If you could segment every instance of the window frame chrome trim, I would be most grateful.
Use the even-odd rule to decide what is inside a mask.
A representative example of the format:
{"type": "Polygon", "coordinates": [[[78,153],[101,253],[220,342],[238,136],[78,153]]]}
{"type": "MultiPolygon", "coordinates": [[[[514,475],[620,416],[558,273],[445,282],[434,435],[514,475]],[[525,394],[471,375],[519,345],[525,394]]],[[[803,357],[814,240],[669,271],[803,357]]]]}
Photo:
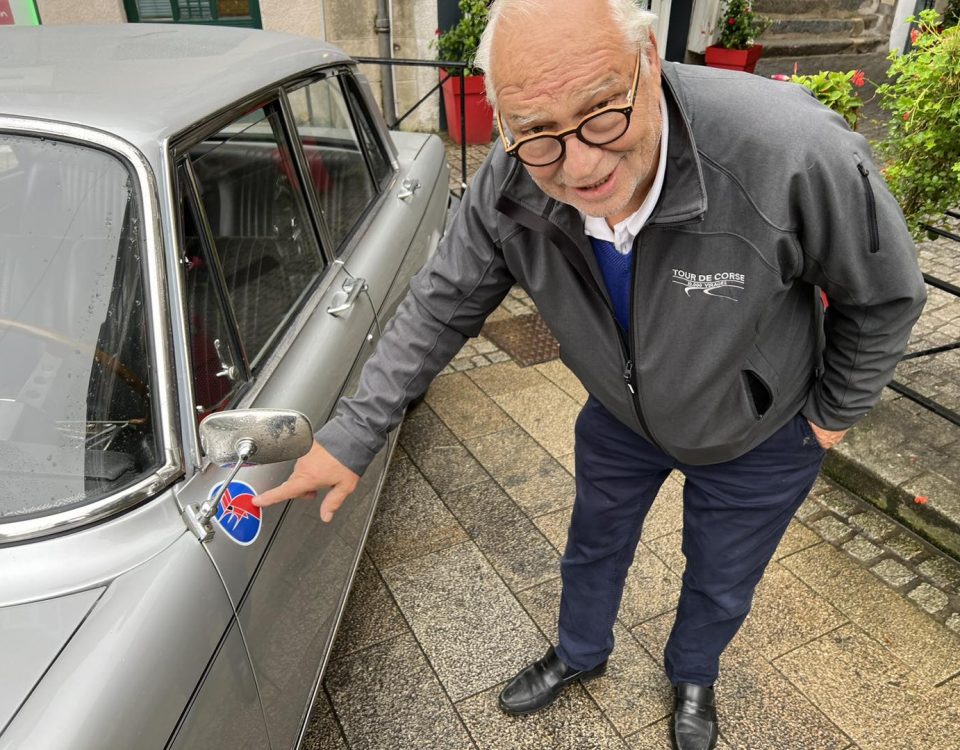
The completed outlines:
{"type": "Polygon", "coordinates": [[[137,181],[141,199],[147,306],[149,311],[147,343],[155,362],[155,387],[156,410],[159,420],[158,430],[160,466],[129,487],[88,504],[38,517],[0,523],[0,545],[24,541],[72,530],[102,521],[147,501],[171,485],[184,471],[179,435],[179,421],[174,407],[177,401],[175,378],[172,371],[172,347],[166,273],[163,254],[164,243],[156,178],[148,160],[133,144],[115,135],[81,125],[35,118],[0,115],[0,133],[31,137],[48,137],[94,148],[112,155],[131,169],[137,181]]]}

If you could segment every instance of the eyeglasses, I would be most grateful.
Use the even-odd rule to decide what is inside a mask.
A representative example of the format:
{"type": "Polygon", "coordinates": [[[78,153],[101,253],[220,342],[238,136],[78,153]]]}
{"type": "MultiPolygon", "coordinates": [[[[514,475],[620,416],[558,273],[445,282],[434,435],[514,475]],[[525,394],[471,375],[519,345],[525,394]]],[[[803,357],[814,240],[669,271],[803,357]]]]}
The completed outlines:
{"type": "Polygon", "coordinates": [[[518,140],[510,144],[505,135],[500,112],[497,110],[497,122],[500,135],[506,154],[529,166],[547,166],[560,160],[565,155],[565,138],[574,134],[580,141],[592,146],[601,146],[609,144],[621,137],[628,130],[634,100],[639,82],[640,66],[640,55],[638,53],[633,82],[624,105],[609,105],[589,114],[580,120],[576,127],[561,131],[537,133],[518,140]]]}

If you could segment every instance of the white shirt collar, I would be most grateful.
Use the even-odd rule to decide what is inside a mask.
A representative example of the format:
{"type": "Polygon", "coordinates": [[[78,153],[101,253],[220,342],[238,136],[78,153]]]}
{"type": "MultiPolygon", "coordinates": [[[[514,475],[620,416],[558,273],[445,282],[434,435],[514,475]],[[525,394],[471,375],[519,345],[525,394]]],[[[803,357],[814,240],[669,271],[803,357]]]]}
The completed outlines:
{"type": "Polygon", "coordinates": [[[660,103],[662,126],[659,159],[654,181],[641,206],[631,215],[611,228],[605,218],[590,216],[580,212],[584,222],[584,231],[587,236],[612,242],[619,253],[626,255],[631,251],[635,239],[652,213],[662,191],[666,168],[668,136],[668,122],[665,96],[661,90],[660,103]]]}

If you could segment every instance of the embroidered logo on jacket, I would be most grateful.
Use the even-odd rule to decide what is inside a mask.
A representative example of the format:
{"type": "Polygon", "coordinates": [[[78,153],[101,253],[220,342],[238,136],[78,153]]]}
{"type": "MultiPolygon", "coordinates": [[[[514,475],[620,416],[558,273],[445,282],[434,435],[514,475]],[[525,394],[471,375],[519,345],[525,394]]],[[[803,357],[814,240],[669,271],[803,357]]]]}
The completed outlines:
{"type": "Polygon", "coordinates": [[[688,297],[694,292],[730,300],[735,302],[739,301],[735,295],[745,287],[745,275],[741,273],[726,271],[709,274],[696,274],[680,269],[673,269],[673,275],[672,282],[683,286],[685,292],[688,297]]]}

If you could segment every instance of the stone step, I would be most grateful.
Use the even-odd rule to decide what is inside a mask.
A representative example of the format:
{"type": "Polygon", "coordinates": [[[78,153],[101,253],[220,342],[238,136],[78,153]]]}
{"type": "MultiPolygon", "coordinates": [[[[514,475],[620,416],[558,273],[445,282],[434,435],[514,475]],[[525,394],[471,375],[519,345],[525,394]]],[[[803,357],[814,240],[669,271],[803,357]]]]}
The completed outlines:
{"type": "Polygon", "coordinates": [[[879,36],[869,35],[858,37],[832,34],[811,36],[798,34],[770,34],[766,33],[757,40],[764,46],[763,57],[798,57],[818,55],[827,55],[874,52],[886,48],[887,41],[879,36]]]}
{"type": "Polygon", "coordinates": [[[755,73],[765,77],[775,74],[792,74],[795,62],[799,74],[812,74],[822,71],[847,71],[859,69],[865,71],[867,79],[874,84],[884,83],[889,65],[886,49],[871,52],[802,56],[793,57],[785,56],[768,56],[765,47],[763,54],[756,66],[755,73]]]}
{"type": "Polygon", "coordinates": [[[793,15],[771,14],[767,17],[773,22],[764,34],[768,35],[777,34],[841,35],[860,36],[865,30],[865,17],[856,14],[846,17],[825,17],[821,15],[793,15]]]}
{"type": "Polygon", "coordinates": [[[819,14],[826,17],[858,12],[863,0],[753,0],[753,10],[763,15],[776,14],[790,15],[805,14],[819,14]]]}

